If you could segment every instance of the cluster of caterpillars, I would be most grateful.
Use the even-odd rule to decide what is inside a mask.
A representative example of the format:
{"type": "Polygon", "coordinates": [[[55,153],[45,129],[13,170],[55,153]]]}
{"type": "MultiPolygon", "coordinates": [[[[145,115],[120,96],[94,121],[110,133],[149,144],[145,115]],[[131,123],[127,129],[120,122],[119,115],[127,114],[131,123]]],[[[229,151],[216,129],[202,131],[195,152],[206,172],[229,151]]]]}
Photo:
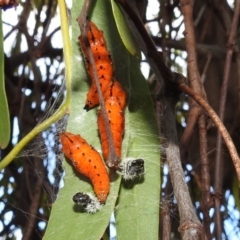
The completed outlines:
{"type": "MultiPolygon", "coordinates": [[[[87,34],[87,36],[94,59],[95,65],[100,86],[108,119],[108,123],[111,131],[116,155],[120,160],[121,156],[122,139],[124,132],[125,121],[124,114],[124,110],[126,106],[127,96],[121,85],[113,76],[113,66],[111,57],[106,45],[106,42],[103,33],[103,31],[99,30],[93,22],[89,22],[89,28],[87,34]]],[[[105,203],[110,189],[110,182],[108,172],[104,163],[101,158],[100,154],[79,135],[76,135],[69,132],[64,132],[60,134],[60,138],[62,145],[62,150],[66,157],[71,160],[77,171],[86,176],[89,177],[92,183],[96,197],[91,194],[79,192],[73,196],[73,201],[80,205],[88,212],[93,213],[99,210],[101,206],[105,203]]],[[[93,68],[87,57],[87,49],[81,35],[79,39],[80,44],[85,60],[87,71],[91,81],[91,86],[87,94],[87,98],[85,104],[84,109],[88,111],[99,105],[99,98],[96,83],[94,79],[93,68]]],[[[144,161],[141,159],[135,159],[129,158],[119,163],[119,165],[114,169],[127,180],[144,175],[144,161]]],[[[109,156],[109,141],[102,110],[101,108],[98,112],[98,128],[101,140],[103,155],[104,159],[107,160],[109,156]]]]}

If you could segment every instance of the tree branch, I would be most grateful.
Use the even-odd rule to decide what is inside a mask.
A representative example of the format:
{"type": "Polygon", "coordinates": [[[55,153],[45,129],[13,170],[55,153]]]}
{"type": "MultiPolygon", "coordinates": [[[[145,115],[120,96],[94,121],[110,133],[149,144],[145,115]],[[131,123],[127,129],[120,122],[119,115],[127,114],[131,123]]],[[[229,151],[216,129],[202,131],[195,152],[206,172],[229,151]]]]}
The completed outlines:
{"type": "Polygon", "coordinates": [[[165,131],[164,132],[164,137],[166,137],[168,146],[166,150],[167,163],[168,163],[171,180],[173,186],[174,194],[177,200],[180,217],[180,225],[179,230],[183,239],[195,239],[197,240],[204,239],[204,230],[200,222],[195,213],[184,176],[180,158],[180,154],[178,144],[177,133],[175,121],[175,102],[171,103],[167,100],[164,105],[164,123],[163,121],[165,131]]]}

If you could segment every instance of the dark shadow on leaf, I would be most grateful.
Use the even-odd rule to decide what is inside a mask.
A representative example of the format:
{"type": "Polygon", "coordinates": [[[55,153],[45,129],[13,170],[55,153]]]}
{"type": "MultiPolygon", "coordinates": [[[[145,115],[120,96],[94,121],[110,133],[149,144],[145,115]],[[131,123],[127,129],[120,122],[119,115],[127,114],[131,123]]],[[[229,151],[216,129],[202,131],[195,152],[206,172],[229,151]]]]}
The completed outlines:
{"type": "Polygon", "coordinates": [[[114,181],[118,180],[119,176],[120,177],[115,171],[110,169],[109,172],[110,183],[111,182],[116,182],[114,181]]]}
{"type": "Polygon", "coordinates": [[[129,180],[125,181],[127,180],[122,180],[122,186],[126,189],[132,189],[135,185],[140,184],[142,184],[144,181],[144,176],[137,179],[133,180],[129,180]]]}

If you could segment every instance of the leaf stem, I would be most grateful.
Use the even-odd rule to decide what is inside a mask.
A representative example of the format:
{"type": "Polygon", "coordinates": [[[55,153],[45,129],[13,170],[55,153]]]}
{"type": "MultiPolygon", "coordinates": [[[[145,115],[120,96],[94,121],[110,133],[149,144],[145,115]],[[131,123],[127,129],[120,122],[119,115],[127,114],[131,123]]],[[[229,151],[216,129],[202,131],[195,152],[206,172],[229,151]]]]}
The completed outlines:
{"type": "Polygon", "coordinates": [[[67,93],[65,103],[70,102],[70,98],[69,93],[71,92],[71,88],[72,70],[71,72],[72,66],[72,50],[70,41],[69,30],[69,24],[68,17],[66,9],[66,5],[64,0],[58,0],[58,2],[60,13],[61,29],[62,33],[63,45],[63,50],[65,66],[65,70],[66,86],[67,93]]]}

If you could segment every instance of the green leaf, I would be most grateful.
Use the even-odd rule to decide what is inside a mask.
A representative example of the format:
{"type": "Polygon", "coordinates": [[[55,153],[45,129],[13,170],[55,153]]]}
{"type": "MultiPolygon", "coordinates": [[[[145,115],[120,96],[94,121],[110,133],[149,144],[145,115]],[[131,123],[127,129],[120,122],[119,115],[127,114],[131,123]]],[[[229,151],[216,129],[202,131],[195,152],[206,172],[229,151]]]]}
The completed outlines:
{"type": "Polygon", "coordinates": [[[137,55],[139,59],[141,59],[141,55],[139,49],[136,48],[137,44],[135,40],[132,35],[132,33],[129,28],[129,26],[126,21],[123,14],[121,9],[120,8],[116,3],[115,0],[111,0],[111,2],[113,13],[116,23],[117,28],[124,45],[131,55],[137,55]]]}
{"type": "Polygon", "coordinates": [[[118,207],[116,213],[116,217],[117,235],[118,239],[136,239],[140,240],[151,239],[158,239],[159,223],[159,210],[161,181],[160,180],[160,157],[158,131],[150,95],[147,84],[139,70],[139,66],[135,58],[130,58],[130,68],[131,70],[130,75],[132,87],[129,109],[126,114],[127,121],[126,126],[123,151],[129,156],[137,158],[141,158],[145,160],[145,165],[146,173],[143,179],[136,180],[135,183],[127,182],[123,183],[119,196],[118,207]]]}
{"type": "MultiPolygon", "coordinates": [[[[129,104],[125,111],[125,117],[126,125],[123,144],[122,154],[123,158],[128,157],[141,158],[145,159],[146,174],[143,178],[138,180],[132,185],[129,183],[121,183],[121,178],[113,172],[110,173],[111,185],[111,189],[105,206],[98,212],[94,214],[81,213],[77,211],[71,197],[78,191],[94,193],[92,187],[88,179],[82,176],[75,171],[71,164],[64,159],[63,165],[66,172],[64,178],[64,186],[60,191],[59,195],[56,201],[53,205],[51,214],[46,233],[44,237],[45,240],[64,239],[100,239],[103,235],[109,223],[111,214],[115,211],[117,222],[117,235],[119,239],[158,239],[159,213],[160,183],[160,160],[158,134],[157,128],[149,91],[146,82],[140,73],[139,66],[136,57],[130,56],[123,45],[115,24],[111,8],[110,2],[103,0],[97,0],[90,18],[103,32],[107,42],[107,46],[111,54],[116,78],[120,81],[124,88],[128,93],[129,104]]],[[[78,17],[83,1],[74,0],[72,10],[72,47],[73,51],[72,56],[73,65],[72,74],[72,85],[70,113],[67,130],[73,133],[78,133],[88,141],[96,149],[101,152],[101,146],[97,126],[97,110],[92,110],[88,112],[83,110],[85,103],[86,94],[89,88],[89,84],[78,44],[79,28],[75,20],[78,17]]]]}
{"type": "Polygon", "coordinates": [[[235,201],[236,207],[239,211],[240,209],[240,200],[239,202],[240,196],[240,191],[238,181],[237,176],[234,176],[232,187],[232,193],[235,201]]]}
{"type": "Polygon", "coordinates": [[[4,149],[5,148],[6,148],[10,140],[10,124],[9,115],[8,104],[5,90],[5,86],[4,67],[4,58],[3,39],[2,26],[2,22],[1,11],[0,14],[0,148],[4,149]]]}

